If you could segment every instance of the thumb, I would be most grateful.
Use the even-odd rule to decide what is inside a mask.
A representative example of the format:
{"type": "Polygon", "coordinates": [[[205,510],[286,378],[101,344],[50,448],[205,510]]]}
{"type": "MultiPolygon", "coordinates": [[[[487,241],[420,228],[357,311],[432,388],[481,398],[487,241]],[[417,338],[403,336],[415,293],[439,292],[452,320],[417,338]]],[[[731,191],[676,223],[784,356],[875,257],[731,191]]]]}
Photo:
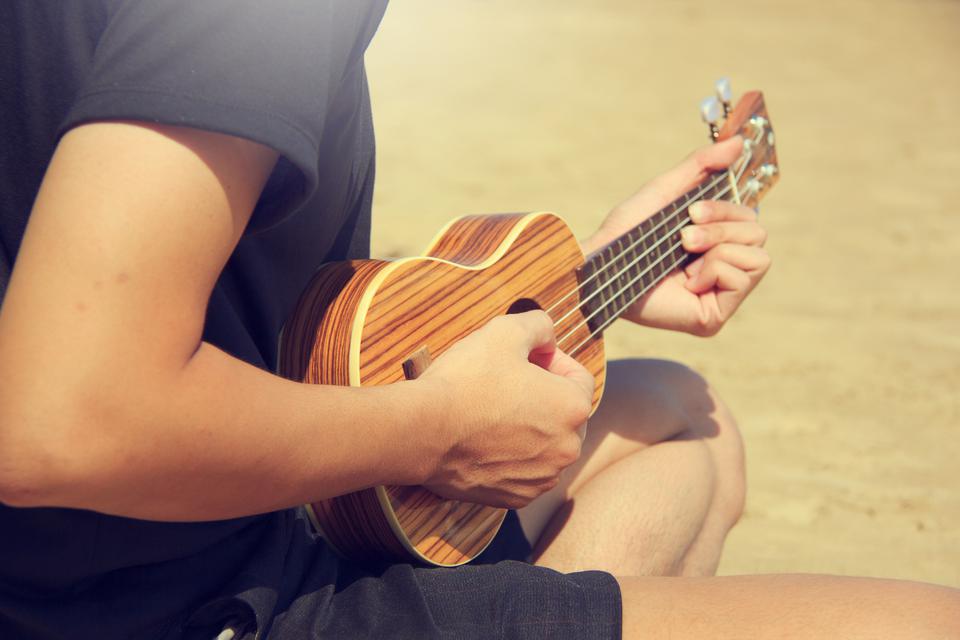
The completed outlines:
{"type": "Polygon", "coordinates": [[[539,352],[535,361],[532,356],[530,361],[540,366],[550,373],[569,379],[577,385],[587,397],[592,399],[595,388],[595,378],[580,362],[557,347],[548,353],[539,352]]]}
{"type": "Polygon", "coordinates": [[[556,339],[554,325],[551,317],[545,312],[538,309],[526,312],[501,316],[494,319],[503,331],[501,338],[510,346],[517,349],[526,357],[541,353],[550,353],[555,349],[556,339]]]}

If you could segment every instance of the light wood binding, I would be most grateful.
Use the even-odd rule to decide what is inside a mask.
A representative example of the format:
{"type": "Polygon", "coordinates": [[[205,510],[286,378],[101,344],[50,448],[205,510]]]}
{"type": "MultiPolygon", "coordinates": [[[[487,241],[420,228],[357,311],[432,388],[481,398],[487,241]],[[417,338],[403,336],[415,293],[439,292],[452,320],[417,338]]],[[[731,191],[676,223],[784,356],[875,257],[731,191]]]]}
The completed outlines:
{"type": "MultiPolygon", "coordinates": [[[[280,375],[308,383],[368,386],[404,380],[403,363],[410,355],[426,347],[433,358],[495,316],[506,314],[519,299],[547,309],[577,287],[576,268],[584,261],[579,244],[563,220],[549,213],[470,216],[453,222],[429,249],[431,255],[388,263],[373,261],[338,263],[323,267],[312,281],[283,333],[280,375]]],[[[506,513],[503,509],[445,500],[420,487],[379,487],[309,504],[312,518],[329,542],[345,555],[370,560],[409,557],[440,566],[454,566],[471,560],[490,543],[506,513]]],[[[576,357],[595,375],[594,407],[601,399],[605,368],[601,337],[591,338],[575,295],[563,300],[550,314],[556,319],[572,311],[557,328],[559,334],[577,327],[574,336],[590,342],[576,357]]]]}
{"type": "MultiPolygon", "coordinates": [[[[606,379],[602,329],[682,260],[689,258],[679,245],[679,230],[690,218],[677,218],[695,198],[716,196],[754,206],[778,177],[766,177],[760,189],[743,191],[748,181],[758,178],[764,165],[777,165],[771,129],[753,135],[748,118],[767,114],[761,94],[753,91],[744,96],[719,132],[721,140],[740,133],[751,140],[752,150],[742,156],[741,171],[722,174],[732,187],[720,194],[720,185],[707,192],[689,192],[638,227],[586,259],[568,226],[552,213],[481,215],[461,217],[448,224],[433,241],[424,256],[393,261],[363,260],[324,265],[310,282],[281,335],[278,370],[281,375],[304,383],[364,386],[391,384],[418,375],[449,347],[496,316],[537,307],[548,310],[567,346],[576,345],[571,354],[595,376],[593,410],[600,401],[606,379]],[[665,268],[658,262],[676,256],[665,268]],[[654,225],[659,220],[665,221],[659,232],[654,225]]],[[[443,499],[421,487],[380,486],[312,503],[305,506],[315,526],[341,554],[362,562],[413,561],[440,566],[457,566],[477,557],[495,536],[506,513],[504,509],[443,499]]]]}

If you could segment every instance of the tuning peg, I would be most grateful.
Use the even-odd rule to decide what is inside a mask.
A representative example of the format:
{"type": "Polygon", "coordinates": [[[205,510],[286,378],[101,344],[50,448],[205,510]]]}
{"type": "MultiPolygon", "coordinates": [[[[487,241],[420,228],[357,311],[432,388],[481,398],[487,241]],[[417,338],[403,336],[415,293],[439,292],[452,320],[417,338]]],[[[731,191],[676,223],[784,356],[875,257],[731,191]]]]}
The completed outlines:
{"type": "Polygon", "coordinates": [[[768,120],[760,115],[755,115],[749,119],[748,124],[752,134],[759,140],[761,139],[767,128],[768,120]]]}
{"type": "Polygon", "coordinates": [[[718,79],[715,83],[715,88],[716,96],[722,104],[724,116],[728,116],[732,108],[732,92],[730,80],[725,77],[718,79]]]}
{"type": "Polygon", "coordinates": [[[719,137],[719,132],[718,123],[722,115],[722,108],[720,103],[716,97],[711,96],[701,101],[700,106],[701,116],[703,120],[710,127],[711,140],[716,141],[719,137]]]}
{"type": "Polygon", "coordinates": [[[759,174],[761,178],[767,180],[774,176],[778,173],[778,169],[776,165],[771,164],[763,164],[759,169],[759,174]]]}

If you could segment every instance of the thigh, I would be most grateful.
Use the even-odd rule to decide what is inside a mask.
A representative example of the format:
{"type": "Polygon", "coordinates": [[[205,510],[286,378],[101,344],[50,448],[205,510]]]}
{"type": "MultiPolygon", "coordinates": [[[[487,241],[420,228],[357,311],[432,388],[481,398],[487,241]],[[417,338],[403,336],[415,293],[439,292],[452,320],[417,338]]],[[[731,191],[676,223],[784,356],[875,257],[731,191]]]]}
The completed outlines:
{"type": "Polygon", "coordinates": [[[905,581],[814,575],[758,575],[705,578],[622,578],[624,639],[675,640],[708,638],[715,640],[750,638],[758,639],[798,639],[842,638],[846,640],[879,638],[913,640],[960,638],[960,591],[938,586],[905,581]]]}
{"type": "Polygon", "coordinates": [[[574,496],[579,488],[601,471],[641,449],[678,437],[711,437],[721,434],[723,421],[717,414],[726,412],[703,378],[686,366],[671,361],[651,359],[610,360],[607,368],[606,385],[601,402],[587,425],[580,459],[563,472],[560,484],[518,512],[523,529],[529,540],[535,541],[553,514],[565,502],[574,496]]]}

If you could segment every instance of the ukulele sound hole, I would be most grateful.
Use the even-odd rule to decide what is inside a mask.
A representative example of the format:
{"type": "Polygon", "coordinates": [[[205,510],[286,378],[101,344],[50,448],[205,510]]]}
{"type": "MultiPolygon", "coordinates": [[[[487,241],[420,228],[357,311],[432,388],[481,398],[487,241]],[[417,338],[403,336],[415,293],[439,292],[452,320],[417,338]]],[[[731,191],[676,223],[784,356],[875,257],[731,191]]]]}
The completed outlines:
{"type": "Polygon", "coordinates": [[[520,298],[511,304],[507,311],[507,314],[512,314],[521,313],[533,310],[543,309],[537,302],[529,298],[520,298]]]}

